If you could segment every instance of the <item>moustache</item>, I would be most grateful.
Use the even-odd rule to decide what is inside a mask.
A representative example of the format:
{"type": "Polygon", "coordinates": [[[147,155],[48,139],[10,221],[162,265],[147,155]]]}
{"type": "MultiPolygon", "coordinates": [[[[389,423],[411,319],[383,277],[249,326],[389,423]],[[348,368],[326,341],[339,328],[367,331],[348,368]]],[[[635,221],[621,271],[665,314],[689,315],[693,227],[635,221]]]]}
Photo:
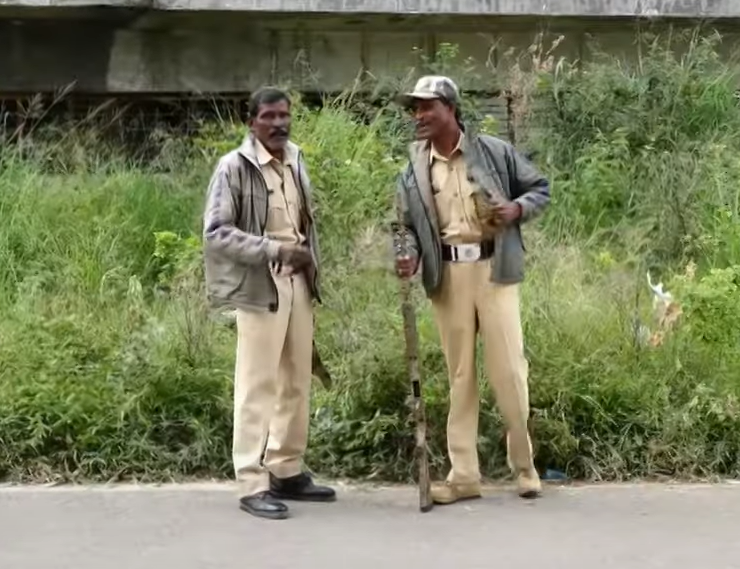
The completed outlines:
{"type": "Polygon", "coordinates": [[[289,136],[289,132],[287,128],[276,128],[271,131],[270,136],[274,138],[283,137],[287,137],[289,136]]]}

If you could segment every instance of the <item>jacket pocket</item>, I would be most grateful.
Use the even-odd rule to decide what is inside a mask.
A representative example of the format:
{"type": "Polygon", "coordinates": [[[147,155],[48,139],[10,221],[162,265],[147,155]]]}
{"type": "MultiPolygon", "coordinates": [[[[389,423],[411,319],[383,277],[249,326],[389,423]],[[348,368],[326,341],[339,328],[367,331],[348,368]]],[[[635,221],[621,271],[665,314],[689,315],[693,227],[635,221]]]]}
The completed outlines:
{"type": "Polygon", "coordinates": [[[209,296],[219,301],[225,301],[230,299],[240,288],[246,271],[245,267],[239,265],[229,258],[222,256],[208,256],[205,262],[205,274],[208,291],[209,296]]]}
{"type": "Polygon", "coordinates": [[[516,226],[518,236],[522,251],[525,252],[527,251],[525,244],[521,227],[518,223],[516,226]]]}
{"type": "Polygon", "coordinates": [[[267,266],[260,266],[252,269],[246,272],[240,284],[237,294],[249,304],[263,307],[269,309],[277,309],[277,297],[274,282],[267,266]]]}

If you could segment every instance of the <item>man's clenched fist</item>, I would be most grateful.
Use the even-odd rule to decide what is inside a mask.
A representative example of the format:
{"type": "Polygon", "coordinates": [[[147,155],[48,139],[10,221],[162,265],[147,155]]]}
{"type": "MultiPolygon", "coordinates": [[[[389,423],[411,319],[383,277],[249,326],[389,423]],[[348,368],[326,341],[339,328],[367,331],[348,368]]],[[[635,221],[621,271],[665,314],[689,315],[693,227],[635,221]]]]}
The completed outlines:
{"type": "Polygon", "coordinates": [[[407,279],[413,277],[418,267],[418,261],[416,258],[408,256],[401,256],[396,258],[395,262],[397,275],[401,278],[407,279]]]}
{"type": "Polygon", "coordinates": [[[312,258],[310,250],[304,246],[285,243],[287,244],[281,244],[278,255],[278,262],[282,265],[286,265],[297,271],[304,269],[312,264],[312,258]]]}

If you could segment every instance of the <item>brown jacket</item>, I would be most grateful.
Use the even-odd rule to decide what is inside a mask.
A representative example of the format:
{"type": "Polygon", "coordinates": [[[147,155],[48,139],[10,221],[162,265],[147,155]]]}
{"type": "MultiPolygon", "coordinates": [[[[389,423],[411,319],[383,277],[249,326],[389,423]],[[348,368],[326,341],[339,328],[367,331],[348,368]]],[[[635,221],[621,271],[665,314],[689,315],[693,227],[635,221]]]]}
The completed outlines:
{"type": "MultiPolygon", "coordinates": [[[[264,236],[264,232],[268,210],[268,191],[257,159],[253,135],[249,133],[241,146],[220,158],[211,177],[207,192],[203,224],[205,275],[208,300],[213,307],[239,308],[247,310],[277,311],[278,295],[268,264],[278,259],[279,243],[264,236]]],[[[318,237],[315,224],[311,185],[300,147],[289,141],[286,151],[293,174],[307,211],[308,226],[305,230],[314,261],[309,280],[313,298],[320,302],[318,237]]]]}

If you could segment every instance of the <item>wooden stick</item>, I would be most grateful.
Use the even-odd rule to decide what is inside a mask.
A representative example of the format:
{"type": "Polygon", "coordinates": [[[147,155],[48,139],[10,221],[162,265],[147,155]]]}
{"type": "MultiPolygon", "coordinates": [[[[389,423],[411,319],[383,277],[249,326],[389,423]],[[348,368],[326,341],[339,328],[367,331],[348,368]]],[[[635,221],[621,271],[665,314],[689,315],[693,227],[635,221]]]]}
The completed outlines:
{"type": "MultiPolygon", "coordinates": [[[[418,363],[418,335],[414,305],[411,295],[411,286],[410,279],[402,278],[400,287],[401,305],[401,310],[403,318],[407,365],[411,386],[411,404],[413,416],[415,423],[415,449],[414,456],[418,470],[419,507],[422,512],[429,512],[433,506],[430,490],[430,480],[427,447],[426,424],[425,408],[421,390],[421,376],[418,363]]],[[[406,255],[408,251],[407,232],[397,203],[398,225],[400,244],[397,254],[406,255]]]]}

